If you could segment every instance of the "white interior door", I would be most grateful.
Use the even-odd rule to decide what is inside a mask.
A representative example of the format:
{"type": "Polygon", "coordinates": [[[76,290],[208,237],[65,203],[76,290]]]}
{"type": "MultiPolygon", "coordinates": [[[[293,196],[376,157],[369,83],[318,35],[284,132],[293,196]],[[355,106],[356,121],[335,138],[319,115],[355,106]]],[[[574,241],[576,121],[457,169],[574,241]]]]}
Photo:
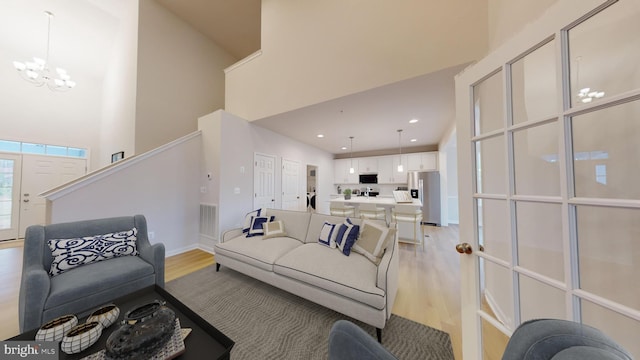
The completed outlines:
{"type": "Polygon", "coordinates": [[[20,192],[21,176],[21,155],[0,153],[0,240],[4,240],[15,239],[19,237],[20,192]]]}
{"type": "Polygon", "coordinates": [[[283,159],[282,164],[282,209],[289,210],[301,210],[301,206],[300,181],[300,163],[292,160],[283,159]]]}
{"type": "Polygon", "coordinates": [[[256,153],[254,156],[254,209],[263,208],[275,208],[275,164],[276,160],[275,156],[260,154],[256,153]]]}
{"type": "Polygon", "coordinates": [[[40,224],[44,224],[46,219],[46,199],[38,195],[39,194],[82,176],[86,173],[86,159],[58,157],[54,156],[31,155],[24,154],[22,164],[22,177],[20,209],[20,236],[23,237],[27,227],[31,225],[40,224]]]}
{"type": "Polygon", "coordinates": [[[640,358],[640,289],[636,286],[640,263],[640,192],[637,185],[640,180],[640,40],[640,1],[568,1],[560,0],[544,16],[499,49],[466,70],[456,78],[457,125],[459,164],[460,243],[462,280],[463,359],[500,359],[509,336],[521,323],[534,318],[561,318],[583,323],[599,328],[631,352],[636,358],[640,358]]]}

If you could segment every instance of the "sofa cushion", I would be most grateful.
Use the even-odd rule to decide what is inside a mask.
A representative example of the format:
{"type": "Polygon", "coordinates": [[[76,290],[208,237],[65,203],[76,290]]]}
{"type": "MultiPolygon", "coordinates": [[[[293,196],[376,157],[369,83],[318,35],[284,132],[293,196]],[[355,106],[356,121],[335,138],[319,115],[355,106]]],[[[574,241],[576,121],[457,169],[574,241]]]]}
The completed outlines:
{"type": "Polygon", "coordinates": [[[364,256],[375,264],[379,264],[386,248],[392,239],[389,235],[391,231],[395,237],[395,228],[393,232],[386,226],[366,220],[363,220],[361,227],[361,231],[357,240],[353,246],[352,250],[364,256]]]}
{"type": "Polygon", "coordinates": [[[285,232],[284,223],[281,221],[271,221],[263,224],[264,230],[263,240],[265,239],[277,237],[288,237],[287,233],[285,232]]]}
{"type": "Polygon", "coordinates": [[[262,236],[248,237],[240,236],[223,243],[215,244],[215,251],[216,255],[222,255],[257,267],[269,271],[273,271],[273,265],[275,261],[283,255],[295,248],[302,245],[301,241],[288,237],[278,237],[263,240],[262,236]]]}
{"type": "Polygon", "coordinates": [[[81,270],[76,271],[70,270],[51,278],[51,284],[50,293],[45,305],[44,309],[50,309],[73,300],[81,298],[89,294],[93,294],[119,285],[124,282],[128,282],[154,274],[154,270],[153,266],[140,258],[136,256],[124,256],[83,266],[81,270]]]}
{"type": "Polygon", "coordinates": [[[129,230],[111,233],[78,238],[60,239],[49,239],[47,243],[51,251],[53,258],[49,272],[50,276],[55,276],[77,267],[121,256],[138,255],[136,243],[137,237],[137,230],[135,227],[129,230]]]}
{"type": "Polygon", "coordinates": [[[276,221],[280,220],[283,221],[284,225],[287,230],[288,237],[296,239],[302,242],[305,241],[308,232],[309,220],[311,216],[311,213],[304,211],[296,211],[276,209],[269,209],[267,214],[274,216],[276,221]]]}
{"type": "Polygon", "coordinates": [[[376,286],[377,272],[377,267],[363,256],[355,253],[348,257],[343,255],[331,248],[315,243],[310,243],[297,247],[278,259],[274,267],[274,272],[318,287],[323,289],[358,301],[380,310],[385,308],[386,301],[384,291],[376,286]]]}

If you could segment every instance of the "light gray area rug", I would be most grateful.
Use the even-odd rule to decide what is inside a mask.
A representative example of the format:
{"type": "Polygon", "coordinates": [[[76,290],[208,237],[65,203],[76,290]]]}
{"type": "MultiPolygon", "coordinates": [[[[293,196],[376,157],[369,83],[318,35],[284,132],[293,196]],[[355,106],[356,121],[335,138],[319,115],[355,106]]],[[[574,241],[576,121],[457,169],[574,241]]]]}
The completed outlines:
{"type": "MultiPolygon", "coordinates": [[[[328,359],[328,338],[331,327],[336,320],[344,319],[352,321],[375,337],[375,328],[329,309],[222,266],[219,272],[215,272],[215,266],[211,266],[167,283],[165,287],[168,291],[221,331],[236,343],[231,353],[231,359],[328,359]]],[[[392,314],[382,334],[384,346],[400,359],[421,359],[450,360],[454,359],[449,334],[392,314]]]]}

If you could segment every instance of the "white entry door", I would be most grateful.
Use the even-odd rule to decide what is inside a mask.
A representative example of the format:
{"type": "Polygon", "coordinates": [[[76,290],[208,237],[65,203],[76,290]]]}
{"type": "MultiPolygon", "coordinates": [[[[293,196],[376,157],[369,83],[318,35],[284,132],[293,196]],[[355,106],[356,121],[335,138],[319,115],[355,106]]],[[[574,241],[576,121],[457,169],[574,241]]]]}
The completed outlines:
{"type": "Polygon", "coordinates": [[[260,154],[256,153],[254,156],[254,209],[263,208],[275,208],[275,164],[276,160],[275,156],[260,154]]]}
{"type": "Polygon", "coordinates": [[[86,159],[34,155],[24,154],[22,164],[22,177],[20,209],[20,237],[23,237],[27,227],[31,225],[40,224],[45,224],[46,216],[46,199],[38,195],[39,194],[82,176],[86,173],[86,159]]]}
{"type": "Polygon", "coordinates": [[[13,154],[0,153],[0,240],[18,239],[19,232],[20,196],[21,173],[21,156],[13,154]]]}
{"type": "Polygon", "coordinates": [[[640,268],[640,120],[640,5],[638,1],[559,0],[544,16],[492,53],[456,77],[456,94],[459,173],[460,244],[456,250],[461,251],[463,359],[500,359],[509,336],[523,322],[536,318],[566,319],[594,326],[611,337],[640,359],[640,290],[637,279],[640,268]]]}
{"type": "Polygon", "coordinates": [[[289,210],[301,210],[301,198],[299,182],[300,184],[300,163],[292,160],[283,159],[282,164],[282,209],[289,210]]]}

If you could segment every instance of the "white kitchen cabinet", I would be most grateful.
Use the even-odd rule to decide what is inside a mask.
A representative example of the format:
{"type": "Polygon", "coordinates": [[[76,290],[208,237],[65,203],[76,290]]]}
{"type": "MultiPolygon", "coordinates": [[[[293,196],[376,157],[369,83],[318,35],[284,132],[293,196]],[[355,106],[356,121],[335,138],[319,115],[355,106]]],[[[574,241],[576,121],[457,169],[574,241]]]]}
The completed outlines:
{"type": "Polygon", "coordinates": [[[406,168],[407,164],[407,155],[391,155],[389,156],[384,156],[378,157],[378,184],[403,184],[407,182],[406,168]],[[404,172],[397,172],[397,166],[401,163],[401,158],[404,169],[404,172]]]}
{"type": "Polygon", "coordinates": [[[427,152],[425,153],[415,153],[407,154],[408,159],[407,163],[409,163],[407,167],[408,171],[434,171],[438,170],[438,152],[427,152]]]}
{"type": "Polygon", "coordinates": [[[353,159],[354,174],[350,174],[350,170],[352,162],[351,159],[335,159],[334,162],[334,184],[359,184],[358,159],[353,159]]]}
{"type": "Polygon", "coordinates": [[[378,164],[379,157],[365,157],[361,158],[358,158],[358,169],[360,173],[378,173],[379,169],[378,164]]]}

